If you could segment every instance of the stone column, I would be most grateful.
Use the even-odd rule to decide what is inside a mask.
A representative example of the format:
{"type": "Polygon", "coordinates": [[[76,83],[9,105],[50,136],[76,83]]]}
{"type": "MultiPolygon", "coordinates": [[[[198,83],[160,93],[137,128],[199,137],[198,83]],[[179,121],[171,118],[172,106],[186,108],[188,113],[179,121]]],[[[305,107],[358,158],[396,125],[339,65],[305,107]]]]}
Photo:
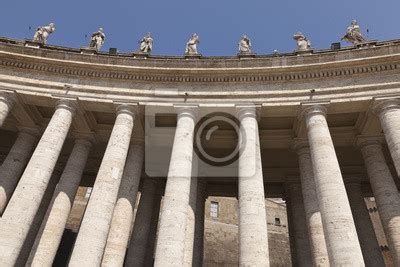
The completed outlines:
{"type": "Polygon", "coordinates": [[[37,141],[40,132],[36,129],[26,128],[21,128],[17,138],[6,158],[3,162],[0,168],[0,216],[4,211],[9,200],[25,168],[34,147],[37,141]]]}
{"type": "Polygon", "coordinates": [[[377,206],[388,243],[395,265],[400,265],[400,196],[397,188],[383,154],[382,147],[379,139],[372,137],[359,137],[356,144],[361,148],[361,152],[364,160],[373,193],[376,200],[377,206]]]}
{"type": "Polygon", "coordinates": [[[292,224],[293,228],[289,229],[290,233],[289,234],[293,236],[294,245],[296,253],[296,258],[294,264],[296,266],[312,266],[312,260],[309,241],[308,236],[308,231],[307,227],[302,194],[300,182],[290,178],[286,183],[286,189],[287,195],[289,199],[290,210],[289,210],[291,214],[290,219],[292,220],[292,224]]]}
{"type": "Polygon", "coordinates": [[[5,266],[10,266],[14,264],[17,258],[42,199],[46,189],[70,127],[74,113],[75,104],[67,100],[60,100],[57,105],[56,110],[36,148],[12,196],[0,222],[0,265],[5,266]]]}
{"type": "MultiPolygon", "coordinates": [[[[204,232],[205,212],[206,190],[206,182],[202,180],[198,180],[197,187],[196,203],[195,224],[194,239],[193,258],[192,265],[195,267],[199,267],[203,266],[204,242],[204,232]]],[[[202,178],[197,178],[200,179],[202,178]]]]}
{"type": "Polygon", "coordinates": [[[8,115],[14,103],[14,96],[3,92],[0,92],[0,126],[1,128],[8,115]]]}
{"type": "Polygon", "coordinates": [[[329,259],[323,229],[320,210],[319,211],[318,200],[315,187],[314,177],[310,151],[307,140],[303,139],[296,139],[293,148],[298,153],[299,167],[300,173],[301,187],[304,204],[305,215],[309,238],[311,255],[314,266],[325,266],[329,264],[329,259]]]}
{"type": "Polygon", "coordinates": [[[184,261],[185,236],[191,179],[193,148],[193,140],[194,130],[197,112],[197,107],[191,106],[182,106],[177,108],[178,116],[177,126],[174,139],[165,192],[161,214],[159,231],[156,248],[155,263],[155,267],[176,266],[182,266],[184,261]]]}
{"type": "Polygon", "coordinates": [[[239,191],[238,195],[239,207],[239,265],[244,266],[269,266],[268,238],[266,217],[264,187],[259,139],[258,125],[255,106],[242,106],[237,108],[237,115],[240,122],[240,128],[242,141],[240,145],[239,167],[238,174],[239,191]]]}
{"type": "Polygon", "coordinates": [[[374,108],[374,111],[379,117],[381,124],[385,137],[389,149],[397,172],[398,177],[400,177],[400,115],[400,99],[391,99],[393,100],[388,100],[377,103],[374,108]]]}
{"type": "Polygon", "coordinates": [[[55,191],[46,214],[45,218],[42,223],[31,252],[28,262],[28,266],[51,266],[54,260],[64,232],[65,228],[73,203],[77,191],[82,177],[91,146],[92,139],[89,137],[76,140],[73,148],[55,191]]]}
{"type": "Polygon", "coordinates": [[[129,246],[126,259],[125,266],[144,266],[146,251],[149,241],[149,235],[151,228],[151,221],[155,204],[155,196],[157,192],[157,183],[154,179],[146,178],[145,177],[144,181],[139,204],[138,210],[136,216],[132,233],[132,237],[129,246]]]}
{"type": "Polygon", "coordinates": [[[155,196],[153,212],[151,220],[150,233],[149,231],[148,244],[146,250],[145,261],[144,266],[153,266],[154,262],[154,257],[156,241],[160,211],[162,195],[160,188],[158,188],[158,190],[155,196]]]}
{"type": "Polygon", "coordinates": [[[330,264],[333,266],[363,266],[364,264],[360,245],[359,244],[357,234],[340,169],[326,119],[326,108],[321,105],[313,105],[303,109],[307,131],[313,167],[314,178],[320,211],[324,229],[325,238],[327,246],[330,264]]]}
{"type": "Polygon", "coordinates": [[[122,174],[127,156],[135,117],[136,109],[128,105],[120,105],[117,109],[117,117],[100,167],[94,184],[91,196],[86,208],[72,254],[70,259],[69,266],[96,266],[100,265],[106,243],[115,204],[117,199],[119,186],[120,186],[122,174]]]}
{"type": "Polygon", "coordinates": [[[123,265],[131,231],[133,222],[135,204],[142,172],[144,153],[144,143],[142,139],[131,144],[118,194],[118,198],[114,210],[105,250],[103,257],[102,264],[104,266],[121,266],[123,265]]]}
{"type": "Polygon", "coordinates": [[[367,208],[362,193],[361,188],[360,179],[356,177],[352,177],[346,184],[346,187],[357,231],[359,240],[364,258],[365,266],[385,266],[381,250],[379,246],[367,208]]]}

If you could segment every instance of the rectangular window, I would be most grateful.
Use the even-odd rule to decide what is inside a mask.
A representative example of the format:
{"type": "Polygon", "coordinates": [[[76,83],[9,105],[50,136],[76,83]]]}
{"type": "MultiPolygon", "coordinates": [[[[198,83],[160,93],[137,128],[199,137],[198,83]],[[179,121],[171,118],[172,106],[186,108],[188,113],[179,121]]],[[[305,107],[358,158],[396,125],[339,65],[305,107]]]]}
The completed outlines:
{"type": "Polygon", "coordinates": [[[211,201],[210,212],[210,217],[213,218],[218,218],[219,207],[219,203],[214,201],[211,201]]]}

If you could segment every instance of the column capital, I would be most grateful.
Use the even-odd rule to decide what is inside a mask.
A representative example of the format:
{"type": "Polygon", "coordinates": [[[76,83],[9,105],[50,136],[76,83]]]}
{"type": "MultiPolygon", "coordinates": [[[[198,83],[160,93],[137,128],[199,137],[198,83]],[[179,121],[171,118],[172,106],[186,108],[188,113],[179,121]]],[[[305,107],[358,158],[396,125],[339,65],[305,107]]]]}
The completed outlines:
{"type": "Polygon", "coordinates": [[[325,118],[327,115],[327,107],[329,106],[330,102],[303,102],[305,103],[301,103],[299,115],[298,116],[299,120],[301,120],[305,117],[307,117],[311,115],[314,115],[319,114],[324,116],[325,118]]]}
{"type": "Polygon", "coordinates": [[[94,133],[90,132],[73,132],[73,136],[75,139],[75,143],[80,143],[88,146],[92,146],[96,141],[96,138],[94,133]]]}
{"type": "Polygon", "coordinates": [[[398,97],[377,97],[373,99],[372,110],[373,114],[379,115],[383,112],[393,109],[400,109],[400,98],[398,97]]]}
{"type": "Polygon", "coordinates": [[[122,103],[118,104],[117,102],[118,106],[116,108],[116,113],[117,115],[122,114],[127,114],[132,116],[133,117],[134,117],[139,114],[139,105],[136,103],[128,103],[130,104],[124,103],[122,103]]]}
{"type": "Polygon", "coordinates": [[[199,105],[181,104],[174,104],[174,108],[177,112],[178,119],[180,117],[189,117],[193,118],[193,120],[197,121],[199,115],[198,106],[199,105]]]}
{"type": "Polygon", "coordinates": [[[236,115],[238,118],[240,120],[246,117],[253,117],[257,119],[258,121],[260,118],[260,113],[261,105],[249,104],[237,104],[239,105],[235,105],[236,111],[236,115]]]}
{"type": "Polygon", "coordinates": [[[39,128],[40,127],[26,127],[22,126],[17,129],[21,132],[26,133],[35,137],[36,138],[38,138],[40,136],[41,132],[39,128]]]}
{"type": "Polygon", "coordinates": [[[361,148],[372,145],[377,146],[382,146],[382,144],[384,141],[384,137],[382,136],[366,136],[360,135],[356,137],[354,144],[356,147],[361,148]]]}
{"type": "Polygon", "coordinates": [[[56,109],[65,109],[71,112],[71,113],[75,113],[78,107],[77,101],[76,99],[66,98],[60,98],[62,99],[58,99],[56,103],[56,109]]]}
{"type": "Polygon", "coordinates": [[[306,138],[294,138],[291,145],[291,149],[294,151],[299,155],[306,154],[310,154],[309,142],[308,141],[306,138]]]}
{"type": "Polygon", "coordinates": [[[0,101],[1,101],[7,104],[10,108],[12,107],[16,100],[15,93],[0,91],[0,101]]]}

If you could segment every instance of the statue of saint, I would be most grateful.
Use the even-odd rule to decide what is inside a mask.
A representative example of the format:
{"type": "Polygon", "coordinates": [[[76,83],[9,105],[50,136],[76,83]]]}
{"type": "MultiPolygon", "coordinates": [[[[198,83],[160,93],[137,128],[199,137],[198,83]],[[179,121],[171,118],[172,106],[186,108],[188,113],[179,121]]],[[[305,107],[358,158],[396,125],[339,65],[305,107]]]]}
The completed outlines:
{"type": "Polygon", "coordinates": [[[240,40],[238,46],[239,44],[239,53],[242,54],[251,54],[251,42],[248,36],[247,35],[243,35],[240,40]]]}
{"type": "Polygon", "coordinates": [[[140,47],[140,52],[145,53],[150,53],[152,49],[153,43],[153,39],[150,32],[149,32],[139,41],[140,47]]]}
{"type": "Polygon", "coordinates": [[[55,24],[53,23],[51,23],[47,26],[42,26],[38,27],[34,35],[33,40],[35,42],[46,44],[47,42],[48,36],[55,31],[55,24]]]}
{"type": "Polygon", "coordinates": [[[300,32],[298,32],[293,35],[293,39],[297,42],[297,50],[299,51],[303,51],[308,50],[311,46],[311,42],[300,32]]]}
{"type": "Polygon", "coordinates": [[[352,43],[353,45],[357,45],[358,44],[366,41],[361,32],[360,27],[357,22],[356,20],[352,20],[351,25],[347,28],[346,35],[340,40],[345,40],[352,43]]]}
{"type": "Polygon", "coordinates": [[[102,48],[101,47],[104,43],[105,39],[105,35],[103,31],[103,28],[99,28],[99,30],[98,31],[93,33],[91,37],[91,41],[89,46],[90,48],[95,50],[98,51],[102,48]]]}
{"type": "Polygon", "coordinates": [[[190,39],[186,44],[186,47],[185,54],[190,55],[198,55],[197,46],[198,43],[200,43],[199,38],[199,36],[195,33],[193,33],[190,39]]]}

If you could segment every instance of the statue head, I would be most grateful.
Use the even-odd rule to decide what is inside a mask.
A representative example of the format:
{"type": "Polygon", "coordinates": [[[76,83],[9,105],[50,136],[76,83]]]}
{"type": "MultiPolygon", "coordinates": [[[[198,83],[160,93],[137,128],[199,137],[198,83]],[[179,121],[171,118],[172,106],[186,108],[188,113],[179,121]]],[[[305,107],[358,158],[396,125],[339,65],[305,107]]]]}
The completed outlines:
{"type": "Polygon", "coordinates": [[[147,32],[146,37],[151,37],[151,33],[149,32],[147,32]]]}
{"type": "Polygon", "coordinates": [[[357,21],[354,19],[353,19],[351,23],[351,25],[358,25],[357,21]]]}
{"type": "Polygon", "coordinates": [[[50,23],[49,26],[52,32],[55,31],[55,23],[50,23]]]}
{"type": "Polygon", "coordinates": [[[103,28],[100,27],[99,30],[99,32],[103,32],[104,31],[103,28]]]}
{"type": "Polygon", "coordinates": [[[304,35],[305,34],[300,33],[302,32],[297,32],[293,35],[293,39],[297,41],[301,41],[306,39],[304,35]]]}

